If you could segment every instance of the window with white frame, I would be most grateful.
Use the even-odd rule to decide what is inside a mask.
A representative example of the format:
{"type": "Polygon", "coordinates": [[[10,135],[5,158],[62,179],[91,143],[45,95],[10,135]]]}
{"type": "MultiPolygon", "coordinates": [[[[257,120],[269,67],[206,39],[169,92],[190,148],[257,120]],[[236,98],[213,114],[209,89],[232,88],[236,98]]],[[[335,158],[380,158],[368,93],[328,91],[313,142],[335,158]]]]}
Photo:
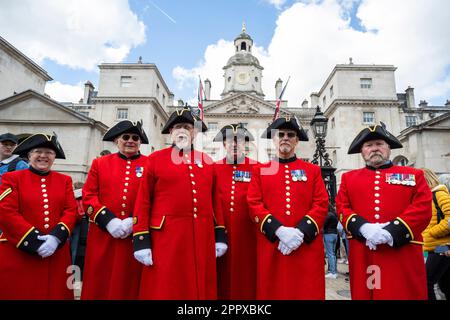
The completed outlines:
{"type": "Polygon", "coordinates": [[[334,94],[334,89],[332,85],[330,88],[330,98],[332,98],[334,94]]]}
{"type": "Polygon", "coordinates": [[[208,129],[212,131],[217,131],[218,129],[218,123],[216,122],[208,122],[208,129]]]}
{"type": "Polygon", "coordinates": [[[373,112],[363,112],[363,123],[366,124],[374,124],[375,122],[375,113],[373,112]]]}
{"type": "Polygon", "coordinates": [[[160,88],[159,84],[156,84],[156,97],[159,97],[160,89],[160,88]]]}
{"type": "Polygon", "coordinates": [[[117,108],[117,112],[116,117],[117,120],[124,120],[128,119],[128,108],[117,108]]]}
{"type": "Polygon", "coordinates": [[[417,117],[415,116],[406,116],[406,127],[409,127],[417,124],[417,117]]]}
{"type": "Polygon", "coordinates": [[[130,76],[121,76],[120,81],[121,88],[122,87],[131,87],[132,83],[132,77],[130,76]]]}
{"type": "Polygon", "coordinates": [[[360,85],[361,89],[371,89],[372,87],[372,78],[360,78],[360,85]]]}
{"type": "Polygon", "coordinates": [[[326,96],[324,96],[323,99],[323,107],[327,106],[326,105],[326,96]]]}
{"type": "Polygon", "coordinates": [[[153,122],[155,126],[157,126],[157,122],[158,118],[157,115],[154,115],[153,122]]]}

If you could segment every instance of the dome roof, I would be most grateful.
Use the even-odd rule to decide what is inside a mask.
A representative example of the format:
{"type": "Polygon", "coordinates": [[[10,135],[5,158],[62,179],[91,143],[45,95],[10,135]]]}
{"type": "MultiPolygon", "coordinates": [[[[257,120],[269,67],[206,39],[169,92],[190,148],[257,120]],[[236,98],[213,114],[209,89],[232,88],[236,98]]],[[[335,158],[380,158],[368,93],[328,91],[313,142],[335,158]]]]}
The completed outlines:
{"type": "Polygon", "coordinates": [[[253,41],[251,37],[245,32],[242,32],[240,35],[235,38],[235,41],[241,39],[248,39],[253,41]]]}
{"type": "Polygon", "coordinates": [[[250,53],[245,51],[242,51],[238,52],[229,59],[227,63],[227,66],[234,64],[234,65],[238,65],[242,64],[244,65],[253,64],[259,66],[260,66],[259,60],[250,53]]]}

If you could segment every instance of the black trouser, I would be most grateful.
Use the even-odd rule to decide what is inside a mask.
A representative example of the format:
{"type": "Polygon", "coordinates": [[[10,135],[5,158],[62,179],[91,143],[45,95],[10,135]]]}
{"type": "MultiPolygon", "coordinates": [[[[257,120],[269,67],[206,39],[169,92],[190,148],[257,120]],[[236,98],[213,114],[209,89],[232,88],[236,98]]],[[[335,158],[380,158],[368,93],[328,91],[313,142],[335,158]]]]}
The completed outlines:
{"type": "Polygon", "coordinates": [[[450,257],[449,257],[431,252],[428,255],[426,263],[427,280],[428,294],[428,300],[436,300],[434,289],[434,284],[438,283],[441,290],[445,295],[447,300],[450,300],[450,257]]]}

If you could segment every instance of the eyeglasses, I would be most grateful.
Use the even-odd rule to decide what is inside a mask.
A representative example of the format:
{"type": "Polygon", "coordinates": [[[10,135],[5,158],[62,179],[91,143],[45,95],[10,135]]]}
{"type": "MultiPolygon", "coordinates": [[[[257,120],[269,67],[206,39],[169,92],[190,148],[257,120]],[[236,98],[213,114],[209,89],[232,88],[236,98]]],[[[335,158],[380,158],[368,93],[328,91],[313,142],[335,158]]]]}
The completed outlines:
{"type": "Polygon", "coordinates": [[[125,141],[127,141],[131,138],[132,140],[136,142],[140,140],[140,137],[137,135],[136,135],[125,134],[121,136],[121,139],[125,141]]]}
{"type": "Polygon", "coordinates": [[[293,138],[297,135],[296,134],[295,132],[278,132],[278,137],[281,139],[285,136],[287,135],[288,138],[293,138]]]}
{"type": "Polygon", "coordinates": [[[43,155],[47,156],[52,155],[56,155],[56,153],[52,150],[48,151],[38,150],[32,150],[31,153],[34,153],[40,156],[43,155]]]}
{"type": "Polygon", "coordinates": [[[173,129],[180,129],[191,130],[195,127],[191,124],[187,123],[178,123],[173,126],[173,129]]]}

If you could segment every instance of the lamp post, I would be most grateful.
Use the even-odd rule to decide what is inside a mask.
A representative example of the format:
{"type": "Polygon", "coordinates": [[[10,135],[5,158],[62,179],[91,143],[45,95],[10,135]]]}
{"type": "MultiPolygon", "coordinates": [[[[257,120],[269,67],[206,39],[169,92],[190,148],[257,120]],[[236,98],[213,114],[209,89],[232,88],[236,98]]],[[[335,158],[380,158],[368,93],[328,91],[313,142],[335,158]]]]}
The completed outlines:
{"type": "Polygon", "coordinates": [[[316,112],[310,124],[316,141],[316,149],[313,158],[312,163],[320,166],[322,173],[322,177],[325,183],[329,196],[329,200],[331,204],[335,205],[336,187],[336,177],[334,171],[337,169],[332,166],[332,162],[328,154],[325,149],[325,139],[327,132],[327,126],[328,120],[321,111],[319,106],[317,106],[316,112]]]}

